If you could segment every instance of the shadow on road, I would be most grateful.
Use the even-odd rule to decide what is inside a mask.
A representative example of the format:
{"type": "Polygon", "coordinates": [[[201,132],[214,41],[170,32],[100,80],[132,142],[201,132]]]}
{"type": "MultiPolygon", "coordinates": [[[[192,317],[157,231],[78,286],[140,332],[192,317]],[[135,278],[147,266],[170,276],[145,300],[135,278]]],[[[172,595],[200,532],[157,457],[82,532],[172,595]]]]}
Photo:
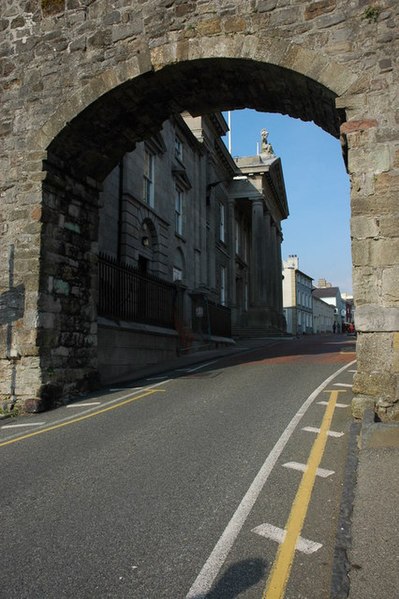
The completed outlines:
{"type": "Polygon", "coordinates": [[[252,586],[256,584],[265,577],[266,570],[268,566],[266,561],[258,559],[249,559],[238,562],[230,566],[213,587],[210,592],[205,595],[199,595],[193,599],[224,599],[233,599],[252,586]]]}

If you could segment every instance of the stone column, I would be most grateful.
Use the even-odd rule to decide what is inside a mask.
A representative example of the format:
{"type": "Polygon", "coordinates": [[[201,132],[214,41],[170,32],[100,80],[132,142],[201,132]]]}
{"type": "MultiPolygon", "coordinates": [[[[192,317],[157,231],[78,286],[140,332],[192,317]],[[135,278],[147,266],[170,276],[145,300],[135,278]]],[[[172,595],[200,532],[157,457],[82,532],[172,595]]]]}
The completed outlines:
{"type": "Polygon", "coordinates": [[[278,304],[277,297],[278,294],[277,289],[277,244],[276,225],[273,220],[271,228],[271,250],[270,254],[271,282],[271,301],[270,306],[275,313],[278,309],[277,302],[278,304]]]}
{"type": "Polygon", "coordinates": [[[251,269],[251,276],[250,297],[252,305],[257,306],[270,307],[272,300],[272,282],[273,278],[272,271],[272,265],[270,260],[272,250],[271,243],[271,222],[269,213],[265,213],[263,199],[253,201],[252,206],[251,269]]]}
{"type": "Polygon", "coordinates": [[[227,245],[230,258],[228,266],[228,290],[230,306],[235,309],[237,300],[236,295],[235,276],[236,272],[235,251],[235,201],[234,199],[229,199],[227,213],[227,245]]]}
{"type": "Polygon", "coordinates": [[[276,308],[280,317],[283,313],[283,304],[282,281],[282,259],[281,252],[282,234],[280,230],[276,227],[276,282],[276,295],[277,301],[276,308]]]}

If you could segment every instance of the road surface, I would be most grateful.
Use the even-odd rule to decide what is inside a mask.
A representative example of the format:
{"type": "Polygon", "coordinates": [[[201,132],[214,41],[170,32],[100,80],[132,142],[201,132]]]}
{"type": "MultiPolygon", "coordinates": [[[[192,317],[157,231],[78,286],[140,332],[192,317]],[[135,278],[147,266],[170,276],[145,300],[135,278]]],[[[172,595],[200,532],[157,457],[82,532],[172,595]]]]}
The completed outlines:
{"type": "Polygon", "coordinates": [[[54,411],[0,421],[1,599],[113,598],[134,599],[231,599],[238,596],[250,599],[321,599],[330,597],[335,542],[349,436],[351,385],[355,367],[354,341],[346,336],[330,336],[266,342],[264,347],[239,353],[104,391],[54,411]]]}

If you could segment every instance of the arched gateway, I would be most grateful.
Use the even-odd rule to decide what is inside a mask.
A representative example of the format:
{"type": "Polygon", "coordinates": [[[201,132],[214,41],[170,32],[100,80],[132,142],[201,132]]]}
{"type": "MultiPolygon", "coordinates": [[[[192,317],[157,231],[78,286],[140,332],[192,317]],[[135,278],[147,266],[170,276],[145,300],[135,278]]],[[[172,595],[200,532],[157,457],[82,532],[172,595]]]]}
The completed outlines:
{"type": "Polygon", "coordinates": [[[399,418],[399,242],[398,209],[399,178],[398,57],[398,3],[394,0],[381,0],[374,6],[361,1],[327,0],[281,2],[277,0],[160,1],[54,0],[15,0],[4,5],[0,22],[2,52],[0,78],[2,92],[0,170],[0,396],[26,398],[62,394],[87,387],[96,376],[97,345],[97,260],[98,196],[102,180],[137,141],[154,134],[170,115],[187,110],[194,114],[246,107],[312,120],[340,140],[351,179],[353,279],[356,309],[358,369],[354,389],[359,407],[375,403],[382,418],[399,418]]]}

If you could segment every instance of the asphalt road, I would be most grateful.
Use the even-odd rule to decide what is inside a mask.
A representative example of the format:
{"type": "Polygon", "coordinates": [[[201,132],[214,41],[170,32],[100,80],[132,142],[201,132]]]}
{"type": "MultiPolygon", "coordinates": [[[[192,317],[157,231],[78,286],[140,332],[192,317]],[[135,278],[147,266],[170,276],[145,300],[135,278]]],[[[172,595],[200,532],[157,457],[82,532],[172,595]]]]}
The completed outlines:
{"type": "Polygon", "coordinates": [[[313,444],[322,434],[303,427],[321,428],[328,408],[325,404],[335,390],[338,403],[350,405],[353,360],[354,342],[349,337],[328,337],[276,342],[259,349],[171,373],[158,380],[143,380],[121,389],[93,395],[71,406],[49,412],[0,422],[1,599],[105,598],[142,599],[164,598],[219,599],[277,597],[277,591],[265,590],[274,565],[278,577],[283,578],[285,599],[321,599],[330,597],[331,575],[350,424],[350,408],[335,407],[326,429],[340,433],[338,437],[328,435],[317,466],[332,471],[326,477],[316,476],[314,483],[307,481],[297,503],[306,508],[300,537],[318,544],[311,554],[297,548],[291,559],[280,557],[280,566],[276,566],[279,548],[287,546],[272,536],[289,527],[301,517],[292,510],[303,474],[295,464],[309,464],[313,444]],[[325,381],[340,371],[327,385],[325,381]]]}

